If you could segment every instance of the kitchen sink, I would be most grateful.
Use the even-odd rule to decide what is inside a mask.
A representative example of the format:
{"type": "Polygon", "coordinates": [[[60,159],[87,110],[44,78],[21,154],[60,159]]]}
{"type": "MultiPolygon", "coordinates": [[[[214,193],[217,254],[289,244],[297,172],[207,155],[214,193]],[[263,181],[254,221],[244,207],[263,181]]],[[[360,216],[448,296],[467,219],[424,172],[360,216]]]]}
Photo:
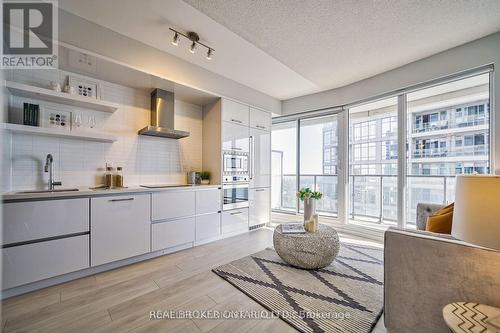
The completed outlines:
{"type": "Polygon", "coordinates": [[[33,193],[31,194],[39,193],[43,193],[62,192],[70,192],[79,191],[79,189],[77,188],[61,188],[63,189],[45,190],[36,190],[20,191],[15,193],[22,194],[28,194],[33,193]]]}

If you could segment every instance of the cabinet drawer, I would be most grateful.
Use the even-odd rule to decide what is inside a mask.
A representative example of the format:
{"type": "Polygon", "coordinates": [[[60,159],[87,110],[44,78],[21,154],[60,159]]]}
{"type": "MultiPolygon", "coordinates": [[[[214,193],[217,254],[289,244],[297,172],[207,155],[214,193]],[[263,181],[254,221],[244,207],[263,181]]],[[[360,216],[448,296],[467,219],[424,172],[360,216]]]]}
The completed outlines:
{"type": "Polygon", "coordinates": [[[202,240],[207,239],[221,235],[221,214],[219,213],[214,214],[210,214],[198,216],[196,218],[196,240],[202,240]]]}
{"type": "Polygon", "coordinates": [[[267,112],[261,110],[250,108],[250,127],[251,127],[263,130],[270,131],[271,129],[271,114],[267,112]]]}
{"type": "Polygon", "coordinates": [[[221,191],[217,188],[218,189],[200,190],[196,191],[196,214],[202,214],[219,212],[221,209],[221,191]]]}
{"type": "Polygon", "coordinates": [[[152,224],[152,250],[155,251],[195,241],[195,218],[193,217],[172,221],[157,223],[152,224]]]}
{"type": "Polygon", "coordinates": [[[3,204],[3,244],[10,244],[20,242],[89,231],[89,198],[82,198],[76,199],[55,200],[7,203],[3,204]]]}
{"type": "Polygon", "coordinates": [[[3,289],[6,289],[45,279],[68,273],[89,267],[89,235],[78,236],[11,247],[2,249],[3,267],[3,289]]]}
{"type": "Polygon", "coordinates": [[[267,224],[270,220],[270,188],[259,188],[255,189],[249,189],[249,227],[262,224],[267,224]]]}
{"type": "Polygon", "coordinates": [[[146,253],[150,251],[150,194],[144,195],[129,195],[92,198],[91,205],[91,247],[92,251],[91,260],[92,266],[98,265],[135,256],[146,253]]]}
{"type": "Polygon", "coordinates": [[[222,233],[225,234],[244,230],[248,230],[248,208],[244,208],[242,209],[238,209],[227,211],[222,212],[222,221],[221,225],[222,233]]]}
{"type": "Polygon", "coordinates": [[[245,105],[229,100],[223,98],[222,105],[222,120],[229,122],[236,123],[241,125],[248,126],[249,124],[249,106],[245,105]]]}
{"type": "Polygon", "coordinates": [[[195,215],[195,191],[170,191],[168,192],[152,193],[152,219],[153,221],[191,216],[195,215]]]}

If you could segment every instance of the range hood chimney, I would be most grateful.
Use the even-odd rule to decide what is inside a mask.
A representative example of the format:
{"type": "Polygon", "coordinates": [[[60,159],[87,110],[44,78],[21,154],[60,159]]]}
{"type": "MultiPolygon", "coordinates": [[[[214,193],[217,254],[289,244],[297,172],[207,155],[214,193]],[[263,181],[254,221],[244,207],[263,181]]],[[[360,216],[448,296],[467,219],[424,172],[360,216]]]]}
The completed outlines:
{"type": "Polygon", "coordinates": [[[178,139],[188,137],[191,133],[184,131],[175,130],[174,123],[174,93],[156,88],[151,94],[151,115],[150,126],[145,127],[138,132],[139,135],[144,135],[169,138],[178,139]]]}

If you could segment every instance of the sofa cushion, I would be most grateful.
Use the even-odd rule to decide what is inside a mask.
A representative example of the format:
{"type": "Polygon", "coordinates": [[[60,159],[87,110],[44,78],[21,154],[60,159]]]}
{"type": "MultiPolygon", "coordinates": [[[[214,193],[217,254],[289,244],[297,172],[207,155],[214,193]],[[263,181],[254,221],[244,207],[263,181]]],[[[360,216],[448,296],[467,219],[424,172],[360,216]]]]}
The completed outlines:
{"type": "Polygon", "coordinates": [[[451,234],[453,215],[453,211],[454,205],[453,203],[436,211],[433,215],[429,216],[426,225],[426,231],[434,232],[436,233],[451,234]]]}

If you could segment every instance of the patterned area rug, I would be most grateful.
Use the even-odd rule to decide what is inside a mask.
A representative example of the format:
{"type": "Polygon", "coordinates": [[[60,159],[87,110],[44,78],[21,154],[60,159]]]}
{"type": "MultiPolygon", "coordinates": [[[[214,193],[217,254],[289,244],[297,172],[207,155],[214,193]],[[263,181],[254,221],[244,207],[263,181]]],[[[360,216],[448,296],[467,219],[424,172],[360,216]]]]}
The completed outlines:
{"type": "Polygon", "coordinates": [[[317,270],[304,270],[292,267],[281,260],[274,250],[270,248],[219,267],[213,271],[269,310],[302,332],[371,332],[382,313],[383,303],[383,249],[346,243],[342,243],[338,256],[330,266],[317,270]]]}

